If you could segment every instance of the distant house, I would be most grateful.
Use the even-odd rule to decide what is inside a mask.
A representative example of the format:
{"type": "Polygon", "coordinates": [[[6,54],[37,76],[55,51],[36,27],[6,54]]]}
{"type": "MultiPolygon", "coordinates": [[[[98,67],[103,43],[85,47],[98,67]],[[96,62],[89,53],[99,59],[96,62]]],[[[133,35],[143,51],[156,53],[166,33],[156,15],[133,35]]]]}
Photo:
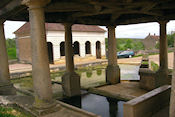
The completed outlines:
{"type": "Polygon", "coordinates": [[[152,35],[150,34],[141,42],[143,42],[145,49],[148,49],[146,50],[151,49],[155,49],[156,44],[159,42],[159,36],[155,35],[156,34],[152,35]]]}
{"type": "MultiPolygon", "coordinates": [[[[106,31],[101,28],[97,26],[85,25],[78,25],[76,24],[72,26],[73,44],[74,53],[77,57],[96,56],[96,58],[101,58],[101,56],[105,56],[105,33],[106,31]]],[[[45,25],[46,29],[46,33],[48,49],[49,59],[50,63],[53,63],[61,58],[64,58],[65,54],[65,45],[64,47],[65,42],[64,31],[65,33],[64,27],[62,24],[56,23],[46,23],[45,25]]],[[[16,31],[14,32],[16,36],[17,50],[17,56],[19,60],[19,61],[23,61],[31,63],[31,45],[30,28],[30,24],[28,23],[26,23],[16,31]]]]}

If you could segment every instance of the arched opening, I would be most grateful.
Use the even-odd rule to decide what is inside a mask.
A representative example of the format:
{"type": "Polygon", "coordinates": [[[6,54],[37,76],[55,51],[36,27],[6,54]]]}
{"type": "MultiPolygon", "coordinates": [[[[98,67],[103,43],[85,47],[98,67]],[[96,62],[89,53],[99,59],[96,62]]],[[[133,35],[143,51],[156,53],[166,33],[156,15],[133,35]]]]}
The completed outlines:
{"type": "Polygon", "coordinates": [[[61,42],[60,45],[60,56],[65,56],[65,42],[61,42]]]}
{"type": "Polygon", "coordinates": [[[80,55],[79,42],[77,41],[75,41],[73,45],[74,53],[74,55],[80,55]]]}
{"type": "Polygon", "coordinates": [[[97,41],[96,44],[96,57],[97,59],[101,59],[101,45],[100,41],[97,41]]]}
{"type": "Polygon", "coordinates": [[[85,44],[86,55],[87,54],[91,54],[91,44],[88,40],[85,44]]]}
{"type": "Polygon", "coordinates": [[[53,58],[53,44],[51,42],[47,42],[48,52],[49,63],[52,64],[54,63],[53,58]]]}

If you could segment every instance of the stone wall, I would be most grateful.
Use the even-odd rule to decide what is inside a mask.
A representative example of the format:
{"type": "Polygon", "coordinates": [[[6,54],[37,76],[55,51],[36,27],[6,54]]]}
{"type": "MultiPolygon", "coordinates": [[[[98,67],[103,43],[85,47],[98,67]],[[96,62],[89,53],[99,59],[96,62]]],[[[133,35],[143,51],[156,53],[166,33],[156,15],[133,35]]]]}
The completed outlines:
{"type": "MultiPolygon", "coordinates": [[[[153,49],[151,50],[143,50],[135,51],[135,55],[140,55],[143,54],[141,55],[148,54],[154,54],[159,53],[159,49],[153,49]]],[[[168,51],[174,51],[173,48],[168,48],[168,51]]]]}
{"type": "MultiPolygon", "coordinates": [[[[86,56],[85,49],[85,44],[88,40],[89,41],[91,46],[90,47],[91,52],[91,56],[96,56],[96,43],[98,40],[101,44],[101,56],[105,56],[105,49],[106,51],[105,44],[105,37],[104,33],[100,32],[72,32],[73,38],[73,43],[77,41],[79,42],[80,57],[85,57],[90,55],[88,53],[86,56]]],[[[18,57],[19,61],[23,62],[31,63],[31,45],[30,38],[29,34],[19,34],[21,35],[16,35],[16,39],[18,46],[17,50],[18,52],[18,57]]],[[[53,59],[54,61],[58,61],[61,58],[60,53],[60,43],[65,41],[64,36],[64,31],[48,31],[47,34],[47,42],[51,42],[53,46],[53,59]]]]}
{"type": "Polygon", "coordinates": [[[165,85],[163,86],[158,88],[141,96],[129,101],[125,103],[123,108],[124,112],[124,117],[150,117],[162,109],[169,105],[170,99],[171,86],[169,85],[165,85]]]}
{"type": "Polygon", "coordinates": [[[155,49],[155,48],[157,41],[158,40],[153,39],[149,36],[148,36],[141,42],[143,42],[145,49],[155,49]]]}
{"type": "Polygon", "coordinates": [[[29,37],[24,38],[16,39],[16,40],[18,44],[18,49],[17,47],[18,51],[18,58],[20,62],[24,62],[31,63],[32,59],[31,61],[31,41],[29,37]]]}

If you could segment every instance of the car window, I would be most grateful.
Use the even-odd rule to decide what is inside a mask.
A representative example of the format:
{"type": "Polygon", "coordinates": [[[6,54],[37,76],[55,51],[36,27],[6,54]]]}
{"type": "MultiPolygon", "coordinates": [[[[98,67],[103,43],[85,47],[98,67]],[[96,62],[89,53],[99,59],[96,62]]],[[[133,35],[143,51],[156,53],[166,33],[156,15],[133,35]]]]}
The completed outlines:
{"type": "Polygon", "coordinates": [[[120,54],[128,54],[130,52],[126,51],[124,51],[120,54]]]}

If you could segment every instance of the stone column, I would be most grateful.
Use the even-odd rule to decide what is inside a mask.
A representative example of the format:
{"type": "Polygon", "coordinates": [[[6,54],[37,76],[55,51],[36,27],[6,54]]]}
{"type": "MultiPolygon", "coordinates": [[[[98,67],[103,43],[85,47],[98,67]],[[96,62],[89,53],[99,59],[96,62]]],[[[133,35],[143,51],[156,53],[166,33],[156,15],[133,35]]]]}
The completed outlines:
{"type": "Polygon", "coordinates": [[[64,24],[65,30],[65,51],[66,67],[66,72],[62,77],[62,85],[65,95],[70,97],[73,96],[80,95],[80,77],[79,75],[75,73],[74,68],[74,60],[73,56],[74,56],[73,52],[72,41],[72,28],[71,30],[72,24],[66,23],[64,24]]]}
{"type": "Polygon", "coordinates": [[[57,42],[56,45],[54,42],[53,47],[53,49],[54,61],[58,61],[56,60],[60,59],[60,44],[59,46],[57,42]]]}
{"type": "Polygon", "coordinates": [[[120,69],[117,63],[117,54],[116,45],[115,30],[115,26],[109,26],[107,27],[108,29],[108,65],[106,69],[106,79],[107,83],[114,84],[119,83],[120,81],[120,69]]]}
{"type": "Polygon", "coordinates": [[[24,1],[23,3],[29,7],[30,25],[31,32],[32,58],[32,73],[33,83],[35,94],[35,101],[33,106],[39,109],[43,109],[52,107],[55,104],[52,98],[52,89],[51,82],[49,65],[48,54],[46,38],[45,23],[44,11],[43,7],[51,0],[29,0],[25,1],[25,0],[24,1]]]}
{"type": "Polygon", "coordinates": [[[96,57],[96,42],[92,42],[91,45],[91,52],[92,56],[96,57]]]}
{"type": "Polygon", "coordinates": [[[6,47],[5,35],[4,34],[4,21],[2,20],[0,20],[0,95],[12,95],[16,94],[16,91],[14,87],[13,88],[13,84],[10,83],[10,77],[9,72],[8,59],[6,47]]]}
{"type": "Polygon", "coordinates": [[[85,48],[85,43],[84,42],[80,42],[80,55],[81,57],[85,57],[86,53],[85,48]]]}
{"type": "MultiPolygon", "coordinates": [[[[173,74],[172,81],[171,94],[170,104],[170,108],[169,111],[170,109],[169,113],[169,117],[175,117],[175,58],[174,61],[174,65],[173,74]]],[[[174,49],[174,58],[175,56],[175,47],[174,49]]],[[[175,41],[174,44],[175,46],[175,41]]]]}
{"type": "Polygon", "coordinates": [[[168,75],[168,56],[167,45],[168,47],[167,42],[166,27],[167,21],[159,21],[160,27],[160,44],[159,49],[160,47],[159,52],[159,59],[160,67],[156,74],[157,75],[156,80],[156,87],[158,87],[167,83],[168,75]]]}

